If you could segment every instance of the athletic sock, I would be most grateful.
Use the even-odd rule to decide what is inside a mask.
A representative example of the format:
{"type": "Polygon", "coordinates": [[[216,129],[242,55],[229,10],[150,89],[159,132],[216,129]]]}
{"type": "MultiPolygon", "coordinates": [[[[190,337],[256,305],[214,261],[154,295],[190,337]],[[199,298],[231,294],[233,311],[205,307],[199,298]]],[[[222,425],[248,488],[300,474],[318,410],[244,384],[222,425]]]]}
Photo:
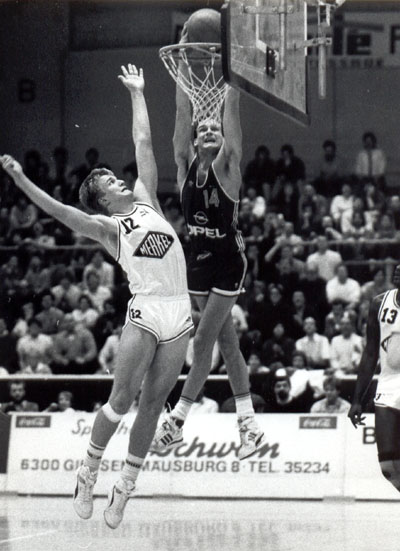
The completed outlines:
{"type": "Polygon", "coordinates": [[[254,409],[252,402],[250,393],[243,393],[245,394],[235,395],[234,397],[236,408],[237,415],[239,419],[247,417],[254,417],[255,414],[254,409]]]}
{"type": "Polygon", "coordinates": [[[96,473],[99,469],[101,460],[105,450],[105,447],[101,447],[97,445],[90,441],[86,454],[84,461],[84,465],[88,467],[92,473],[96,473]]]}
{"type": "Polygon", "coordinates": [[[176,419],[176,423],[178,427],[182,427],[183,423],[184,423],[194,401],[190,399],[183,396],[182,395],[178,402],[175,406],[170,415],[176,419]]]}
{"type": "Polygon", "coordinates": [[[130,481],[135,483],[144,461],[144,458],[141,458],[128,453],[128,454],[121,472],[121,478],[125,481],[130,481]]]}

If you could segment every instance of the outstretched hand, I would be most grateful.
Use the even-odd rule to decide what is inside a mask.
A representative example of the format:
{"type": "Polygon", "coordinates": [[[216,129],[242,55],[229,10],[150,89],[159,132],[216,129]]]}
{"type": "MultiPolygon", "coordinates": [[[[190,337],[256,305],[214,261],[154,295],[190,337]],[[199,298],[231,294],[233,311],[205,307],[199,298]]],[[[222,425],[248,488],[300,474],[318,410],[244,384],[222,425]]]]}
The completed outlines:
{"type": "Polygon", "coordinates": [[[131,91],[143,91],[144,85],[143,69],[139,68],[139,72],[135,65],[129,64],[128,63],[127,68],[124,66],[120,66],[123,74],[118,76],[118,77],[127,88],[131,91]]]}
{"type": "Polygon", "coordinates": [[[23,171],[22,167],[19,162],[18,162],[11,156],[6,154],[2,156],[0,156],[0,163],[3,169],[13,178],[23,173],[23,171]]]}
{"type": "Polygon", "coordinates": [[[357,428],[358,425],[362,426],[365,425],[364,421],[366,416],[362,416],[362,408],[361,404],[357,403],[356,403],[351,406],[351,407],[348,413],[348,417],[349,417],[354,427],[357,428]]]}

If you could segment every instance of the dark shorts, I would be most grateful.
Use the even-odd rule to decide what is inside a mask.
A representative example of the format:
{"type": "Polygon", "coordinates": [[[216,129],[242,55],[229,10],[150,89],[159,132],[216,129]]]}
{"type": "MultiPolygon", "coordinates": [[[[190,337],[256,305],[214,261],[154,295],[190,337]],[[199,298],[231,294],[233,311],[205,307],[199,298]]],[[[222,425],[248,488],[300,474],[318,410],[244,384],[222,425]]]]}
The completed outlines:
{"type": "Polygon", "coordinates": [[[211,290],[218,294],[228,296],[236,296],[243,292],[243,287],[247,266],[247,260],[243,252],[236,252],[228,256],[224,256],[213,253],[206,252],[197,255],[191,254],[187,262],[187,272],[189,292],[193,295],[208,295],[211,290]]]}

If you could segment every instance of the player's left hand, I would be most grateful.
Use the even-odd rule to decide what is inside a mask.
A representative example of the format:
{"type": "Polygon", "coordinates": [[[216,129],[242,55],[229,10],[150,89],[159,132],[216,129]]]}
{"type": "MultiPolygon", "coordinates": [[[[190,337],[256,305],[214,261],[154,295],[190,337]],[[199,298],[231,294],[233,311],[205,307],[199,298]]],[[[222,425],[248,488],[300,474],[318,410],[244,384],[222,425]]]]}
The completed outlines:
{"type": "Polygon", "coordinates": [[[124,66],[120,66],[123,74],[118,76],[122,83],[131,91],[143,91],[144,85],[143,69],[137,69],[135,65],[129,64],[128,63],[127,68],[124,66]]]}
{"type": "Polygon", "coordinates": [[[364,426],[365,425],[364,421],[366,416],[362,416],[362,408],[361,404],[357,403],[353,403],[348,413],[348,417],[349,417],[354,427],[357,428],[358,425],[364,426]]]}
{"type": "Polygon", "coordinates": [[[0,156],[0,163],[3,169],[13,178],[23,173],[23,171],[22,166],[11,156],[6,154],[2,156],[0,156]]]}

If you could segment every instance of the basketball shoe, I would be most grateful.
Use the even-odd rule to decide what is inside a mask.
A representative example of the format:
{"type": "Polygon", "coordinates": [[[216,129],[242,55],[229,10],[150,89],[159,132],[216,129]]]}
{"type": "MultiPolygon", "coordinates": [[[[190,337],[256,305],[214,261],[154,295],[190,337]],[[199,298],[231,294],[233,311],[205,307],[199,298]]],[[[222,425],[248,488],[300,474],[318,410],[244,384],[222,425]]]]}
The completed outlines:
{"type": "Polygon", "coordinates": [[[169,413],[167,413],[164,418],[163,422],[161,424],[157,429],[150,447],[150,451],[157,452],[162,451],[168,448],[173,448],[177,446],[183,442],[183,438],[182,434],[183,432],[182,427],[177,426],[176,419],[169,413]]]}
{"type": "Polygon", "coordinates": [[[77,471],[77,482],[74,494],[73,505],[76,512],[82,519],[88,519],[92,516],[93,510],[93,491],[97,476],[92,473],[88,467],[82,464],[77,471]]]}
{"type": "Polygon", "coordinates": [[[264,444],[264,434],[257,424],[254,417],[249,417],[238,418],[239,432],[241,441],[241,445],[239,449],[238,456],[240,460],[246,459],[256,453],[259,448],[264,444]]]}
{"type": "Polygon", "coordinates": [[[135,488],[135,483],[132,481],[120,479],[114,486],[110,492],[108,504],[104,512],[104,518],[106,523],[110,528],[115,529],[117,528],[123,519],[124,510],[129,498],[132,496],[135,488]]]}

